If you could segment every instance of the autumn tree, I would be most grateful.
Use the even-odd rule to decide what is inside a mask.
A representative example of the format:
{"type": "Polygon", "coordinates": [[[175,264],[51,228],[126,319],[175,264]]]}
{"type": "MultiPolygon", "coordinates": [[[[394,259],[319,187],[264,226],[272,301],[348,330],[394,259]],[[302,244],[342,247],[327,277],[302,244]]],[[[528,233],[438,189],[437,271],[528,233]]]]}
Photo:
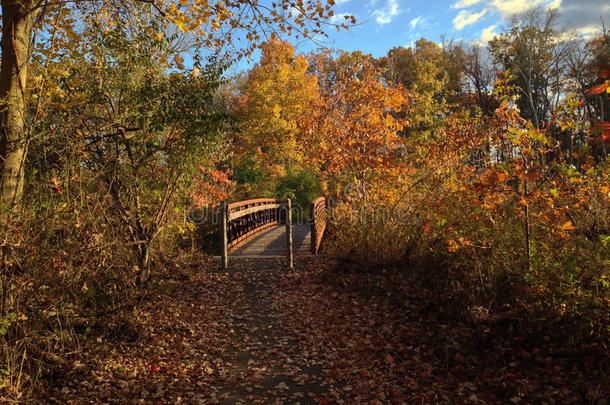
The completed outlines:
{"type": "Polygon", "coordinates": [[[0,203],[8,208],[20,200],[23,188],[23,179],[29,134],[25,133],[27,117],[27,104],[30,100],[27,91],[28,70],[36,38],[52,37],[59,24],[74,36],[78,36],[78,15],[85,9],[90,8],[111,22],[113,11],[146,5],[156,12],[157,17],[173,23],[182,31],[191,32],[209,48],[214,49],[243,42],[243,47],[237,49],[238,54],[248,54],[259,44],[266,32],[276,30],[303,37],[324,33],[323,29],[332,13],[331,5],[311,0],[273,3],[270,7],[247,1],[212,3],[200,0],[151,2],[146,0],[120,1],[97,1],[93,0],[71,4],[58,0],[3,0],[2,5],[2,64],[0,70],[0,98],[2,106],[0,125],[1,191],[0,203]],[[51,32],[41,32],[48,22],[47,27],[51,27],[51,32]],[[71,18],[62,18],[71,14],[71,18]]]}
{"type": "Polygon", "coordinates": [[[422,38],[415,43],[415,47],[406,48],[402,47],[392,48],[385,57],[380,59],[379,63],[384,69],[384,77],[392,86],[401,85],[409,91],[410,104],[409,123],[405,132],[426,135],[431,133],[442,124],[441,116],[447,111],[447,99],[453,89],[459,88],[459,81],[460,73],[451,71],[452,78],[450,75],[448,55],[442,48],[435,43],[422,38]],[[450,83],[450,79],[454,79],[455,83],[450,83]]]}
{"type": "Polygon", "coordinates": [[[1,170],[0,185],[0,204],[10,206],[20,199],[23,188],[23,182],[25,147],[25,120],[27,100],[26,92],[28,73],[28,63],[31,53],[32,43],[31,39],[35,20],[39,12],[40,5],[38,0],[23,1],[19,0],[2,1],[2,39],[1,43],[2,59],[0,70],[0,166],[1,170]]]}
{"type": "Polygon", "coordinates": [[[311,110],[312,103],[317,97],[317,79],[308,73],[308,59],[302,55],[295,55],[294,49],[290,43],[274,36],[262,45],[262,57],[249,73],[239,103],[238,114],[241,118],[240,131],[235,141],[237,155],[241,172],[257,168],[263,172],[259,180],[264,183],[263,189],[270,191],[279,178],[302,161],[302,153],[300,145],[302,140],[301,126],[311,110]]]}
{"type": "Polygon", "coordinates": [[[536,128],[541,128],[549,118],[554,109],[562,91],[565,50],[565,42],[559,39],[558,33],[554,28],[558,14],[556,9],[546,9],[536,8],[515,17],[510,32],[500,34],[489,43],[490,50],[496,64],[501,67],[503,71],[510,71],[515,80],[515,85],[519,93],[518,103],[525,119],[530,119],[536,128]]]}
{"type": "Polygon", "coordinates": [[[604,27],[601,33],[593,38],[586,44],[586,48],[590,53],[590,57],[585,60],[586,78],[580,81],[583,98],[583,102],[586,113],[584,118],[588,119],[594,127],[595,137],[597,141],[594,147],[597,152],[596,156],[600,159],[607,158],[610,146],[610,34],[604,27]]]}
{"type": "Polygon", "coordinates": [[[167,30],[165,35],[141,35],[148,30],[160,30],[159,22],[151,11],[144,8],[139,14],[116,12],[113,16],[113,23],[110,27],[95,13],[82,15],[89,28],[80,41],[65,50],[70,57],[57,61],[49,67],[51,72],[61,74],[61,79],[48,86],[42,95],[46,103],[34,128],[37,134],[31,145],[33,153],[29,157],[31,189],[40,192],[40,186],[47,184],[54,197],[72,205],[76,216],[82,215],[86,208],[95,205],[105,214],[89,226],[105,227],[114,240],[108,240],[109,244],[121,243],[133,247],[134,266],[139,283],[148,281],[152,246],[167,224],[169,211],[186,209],[177,202],[189,194],[193,184],[212,174],[207,166],[217,154],[228,118],[225,112],[214,107],[213,97],[222,73],[222,60],[211,58],[210,63],[196,62],[192,70],[167,72],[166,59],[170,55],[179,62],[185,39],[184,34],[167,30]],[[82,187],[93,187],[102,192],[82,195],[75,182],[82,187]],[[78,206],[69,200],[80,194],[78,206]]]}
{"type": "Polygon", "coordinates": [[[486,49],[477,44],[473,44],[466,50],[464,69],[464,76],[466,81],[467,93],[463,97],[474,97],[474,100],[463,100],[468,103],[472,101],[485,115],[491,115],[498,106],[498,102],[492,93],[493,89],[493,85],[496,79],[496,73],[491,63],[490,56],[486,49]]]}
{"type": "Polygon", "coordinates": [[[348,71],[352,71],[355,76],[359,77],[361,72],[359,67],[367,56],[361,51],[346,52],[344,51],[323,48],[308,54],[309,62],[309,72],[317,77],[320,92],[326,94],[331,94],[338,84],[337,81],[341,79],[341,72],[348,71]]]}
{"type": "Polygon", "coordinates": [[[313,115],[308,121],[304,139],[309,151],[308,160],[315,163],[320,169],[330,191],[338,191],[347,184],[356,183],[364,189],[374,187],[375,179],[393,173],[395,163],[401,160],[401,149],[402,139],[398,136],[406,123],[403,113],[408,105],[407,93],[402,86],[387,87],[371,55],[356,54],[341,54],[335,64],[329,64],[326,58],[320,58],[317,73],[328,79],[332,75],[332,85],[322,90],[313,115]],[[332,65],[333,71],[325,70],[332,65]]]}

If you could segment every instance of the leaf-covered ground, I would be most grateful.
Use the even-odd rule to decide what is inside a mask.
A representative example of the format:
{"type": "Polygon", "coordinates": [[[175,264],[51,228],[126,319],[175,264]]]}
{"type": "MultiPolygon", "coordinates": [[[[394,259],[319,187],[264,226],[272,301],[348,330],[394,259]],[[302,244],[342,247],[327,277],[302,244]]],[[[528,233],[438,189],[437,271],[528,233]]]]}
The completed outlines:
{"type": "Polygon", "coordinates": [[[344,404],[506,403],[525,404],[608,403],[607,361],[589,354],[559,353],[545,346],[526,345],[521,337],[489,324],[464,324],[443,315],[442,309],[423,293],[397,288],[405,282],[390,272],[361,273],[333,271],[335,264],[319,259],[297,260],[297,270],[290,272],[278,261],[263,260],[232,263],[231,272],[220,272],[212,262],[192,268],[176,268],[145,297],[135,315],[135,321],[121,338],[99,339],[83,346],[84,355],[74,356],[62,364],[45,393],[40,394],[38,402],[77,404],[85,403],[288,404],[344,404]]]}

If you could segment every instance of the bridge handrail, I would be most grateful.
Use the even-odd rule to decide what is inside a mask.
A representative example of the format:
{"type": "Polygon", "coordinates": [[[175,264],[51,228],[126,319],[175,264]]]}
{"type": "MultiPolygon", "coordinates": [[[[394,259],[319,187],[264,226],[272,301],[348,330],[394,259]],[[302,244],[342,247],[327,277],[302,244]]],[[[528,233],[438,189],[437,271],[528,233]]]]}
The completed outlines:
{"type": "Polygon", "coordinates": [[[259,198],[257,199],[252,199],[239,201],[227,204],[227,208],[229,212],[234,212],[239,211],[252,206],[257,206],[278,203],[282,203],[283,201],[277,199],[267,198],[259,198]]]}
{"type": "Polygon", "coordinates": [[[327,224],[327,202],[325,197],[318,197],[311,202],[311,226],[310,230],[311,238],[311,253],[314,254],[318,253],[327,224]]]}
{"type": "MultiPolygon", "coordinates": [[[[220,228],[222,238],[221,253],[222,264],[224,269],[228,269],[228,256],[229,250],[256,234],[274,225],[284,223],[286,227],[287,249],[288,267],[293,269],[292,223],[291,200],[280,200],[269,198],[260,198],[229,203],[223,201],[220,205],[220,211],[221,215],[220,228]]],[[[325,197],[318,197],[311,202],[311,250],[313,254],[317,254],[326,228],[327,220],[327,202],[325,197]]]]}
{"type": "Polygon", "coordinates": [[[229,250],[243,241],[267,228],[276,224],[282,223],[285,218],[285,214],[282,209],[287,203],[284,201],[268,198],[260,198],[235,202],[226,205],[227,237],[227,246],[229,250]]]}

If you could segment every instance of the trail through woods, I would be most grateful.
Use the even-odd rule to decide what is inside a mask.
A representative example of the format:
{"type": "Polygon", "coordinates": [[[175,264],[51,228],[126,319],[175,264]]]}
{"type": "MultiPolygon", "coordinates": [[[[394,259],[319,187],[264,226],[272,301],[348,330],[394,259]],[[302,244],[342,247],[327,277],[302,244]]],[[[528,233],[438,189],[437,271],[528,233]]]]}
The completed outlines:
{"type": "Polygon", "coordinates": [[[231,263],[230,272],[221,272],[213,262],[188,268],[176,267],[144,298],[133,323],[118,336],[83,345],[84,354],[69,360],[38,400],[45,403],[136,403],[237,404],[241,403],[294,404],[368,403],[372,404],[451,403],[605,403],[608,394],[599,358],[588,354],[572,355],[554,351],[543,344],[539,347],[522,344],[524,337],[507,334],[489,323],[467,325],[448,317],[422,292],[401,290],[397,286],[405,283],[389,272],[364,273],[346,270],[336,271],[337,264],[320,259],[301,259],[292,273],[278,260],[253,260],[231,263]]]}

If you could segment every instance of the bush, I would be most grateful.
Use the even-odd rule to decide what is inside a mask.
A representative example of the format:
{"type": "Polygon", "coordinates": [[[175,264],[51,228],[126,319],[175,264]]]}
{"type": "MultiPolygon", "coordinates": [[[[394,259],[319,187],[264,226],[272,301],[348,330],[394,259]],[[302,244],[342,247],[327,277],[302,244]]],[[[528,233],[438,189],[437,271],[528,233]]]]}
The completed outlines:
{"type": "Polygon", "coordinates": [[[275,196],[280,199],[285,199],[289,198],[292,200],[293,214],[293,222],[298,223],[304,223],[310,216],[310,202],[321,195],[321,191],[318,178],[315,174],[305,169],[293,169],[280,179],[275,191],[275,196]]]}
{"type": "Polygon", "coordinates": [[[438,160],[427,160],[425,166],[419,166],[417,154],[409,156],[402,169],[408,179],[402,183],[379,180],[375,187],[368,185],[364,194],[345,198],[333,208],[331,228],[332,237],[326,245],[331,254],[380,267],[390,265],[417,276],[422,286],[440,297],[450,297],[455,314],[470,317],[476,307],[489,319],[508,318],[518,320],[525,329],[556,331],[567,342],[580,345],[593,345],[604,351],[608,350],[609,330],[610,229],[607,222],[610,217],[610,166],[606,163],[584,158],[579,168],[566,166],[561,160],[542,162],[537,151],[540,144],[553,145],[553,141],[531,127],[498,117],[490,128],[499,127],[497,144],[507,148],[505,161],[489,162],[481,167],[465,163],[465,158],[474,155],[493,133],[487,125],[479,127],[483,138],[476,142],[476,131],[466,130],[467,121],[449,122],[443,133],[437,134],[438,142],[430,140],[415,144],[429,156],[439,156],[438,160]],[[506,125],[512,125],[506,138],[506,125]]]}
{"type": "Polygon", "coordinates": [[[138,334],[129,327],[137,301],[149,279],[163,274],[168,263],[176,261],[179,254],[186,258],[195,254],[193,241],[195,228],[185,217],[196,199],[193,184],[208,185],[224,178],[206,169],[217,162],[228,118],[225,113],[216,109],[212,102],[224,64],[212,57],[208,66],[199,65],[198,72],[168,72],[163,62],[178,50],[172,48],[180,38],[131,34],[146,31],[150,16],[144,13],[133,19],[118,14],[111,27],[102,27],[95,18],[87,19],[83,40],[65,51],[72,57],[61,58],[50,72],[52,86],[45,87],[45,113],[35,121],[35,132],[26,166],[26,197],[21,205],[8,212],[1,212],[2,224],[0,231],[2,304],[0,310],[0,376],[7,399],[18,400],[35,387],[39,376],[52,376],[69,357],[77,355],[79,345],[92,337],[132,338],[138,334]],[[106,95],[122,95],[115,99],[106,95]],[[65,94],[72,96],[66,103],[65,94]]]}

